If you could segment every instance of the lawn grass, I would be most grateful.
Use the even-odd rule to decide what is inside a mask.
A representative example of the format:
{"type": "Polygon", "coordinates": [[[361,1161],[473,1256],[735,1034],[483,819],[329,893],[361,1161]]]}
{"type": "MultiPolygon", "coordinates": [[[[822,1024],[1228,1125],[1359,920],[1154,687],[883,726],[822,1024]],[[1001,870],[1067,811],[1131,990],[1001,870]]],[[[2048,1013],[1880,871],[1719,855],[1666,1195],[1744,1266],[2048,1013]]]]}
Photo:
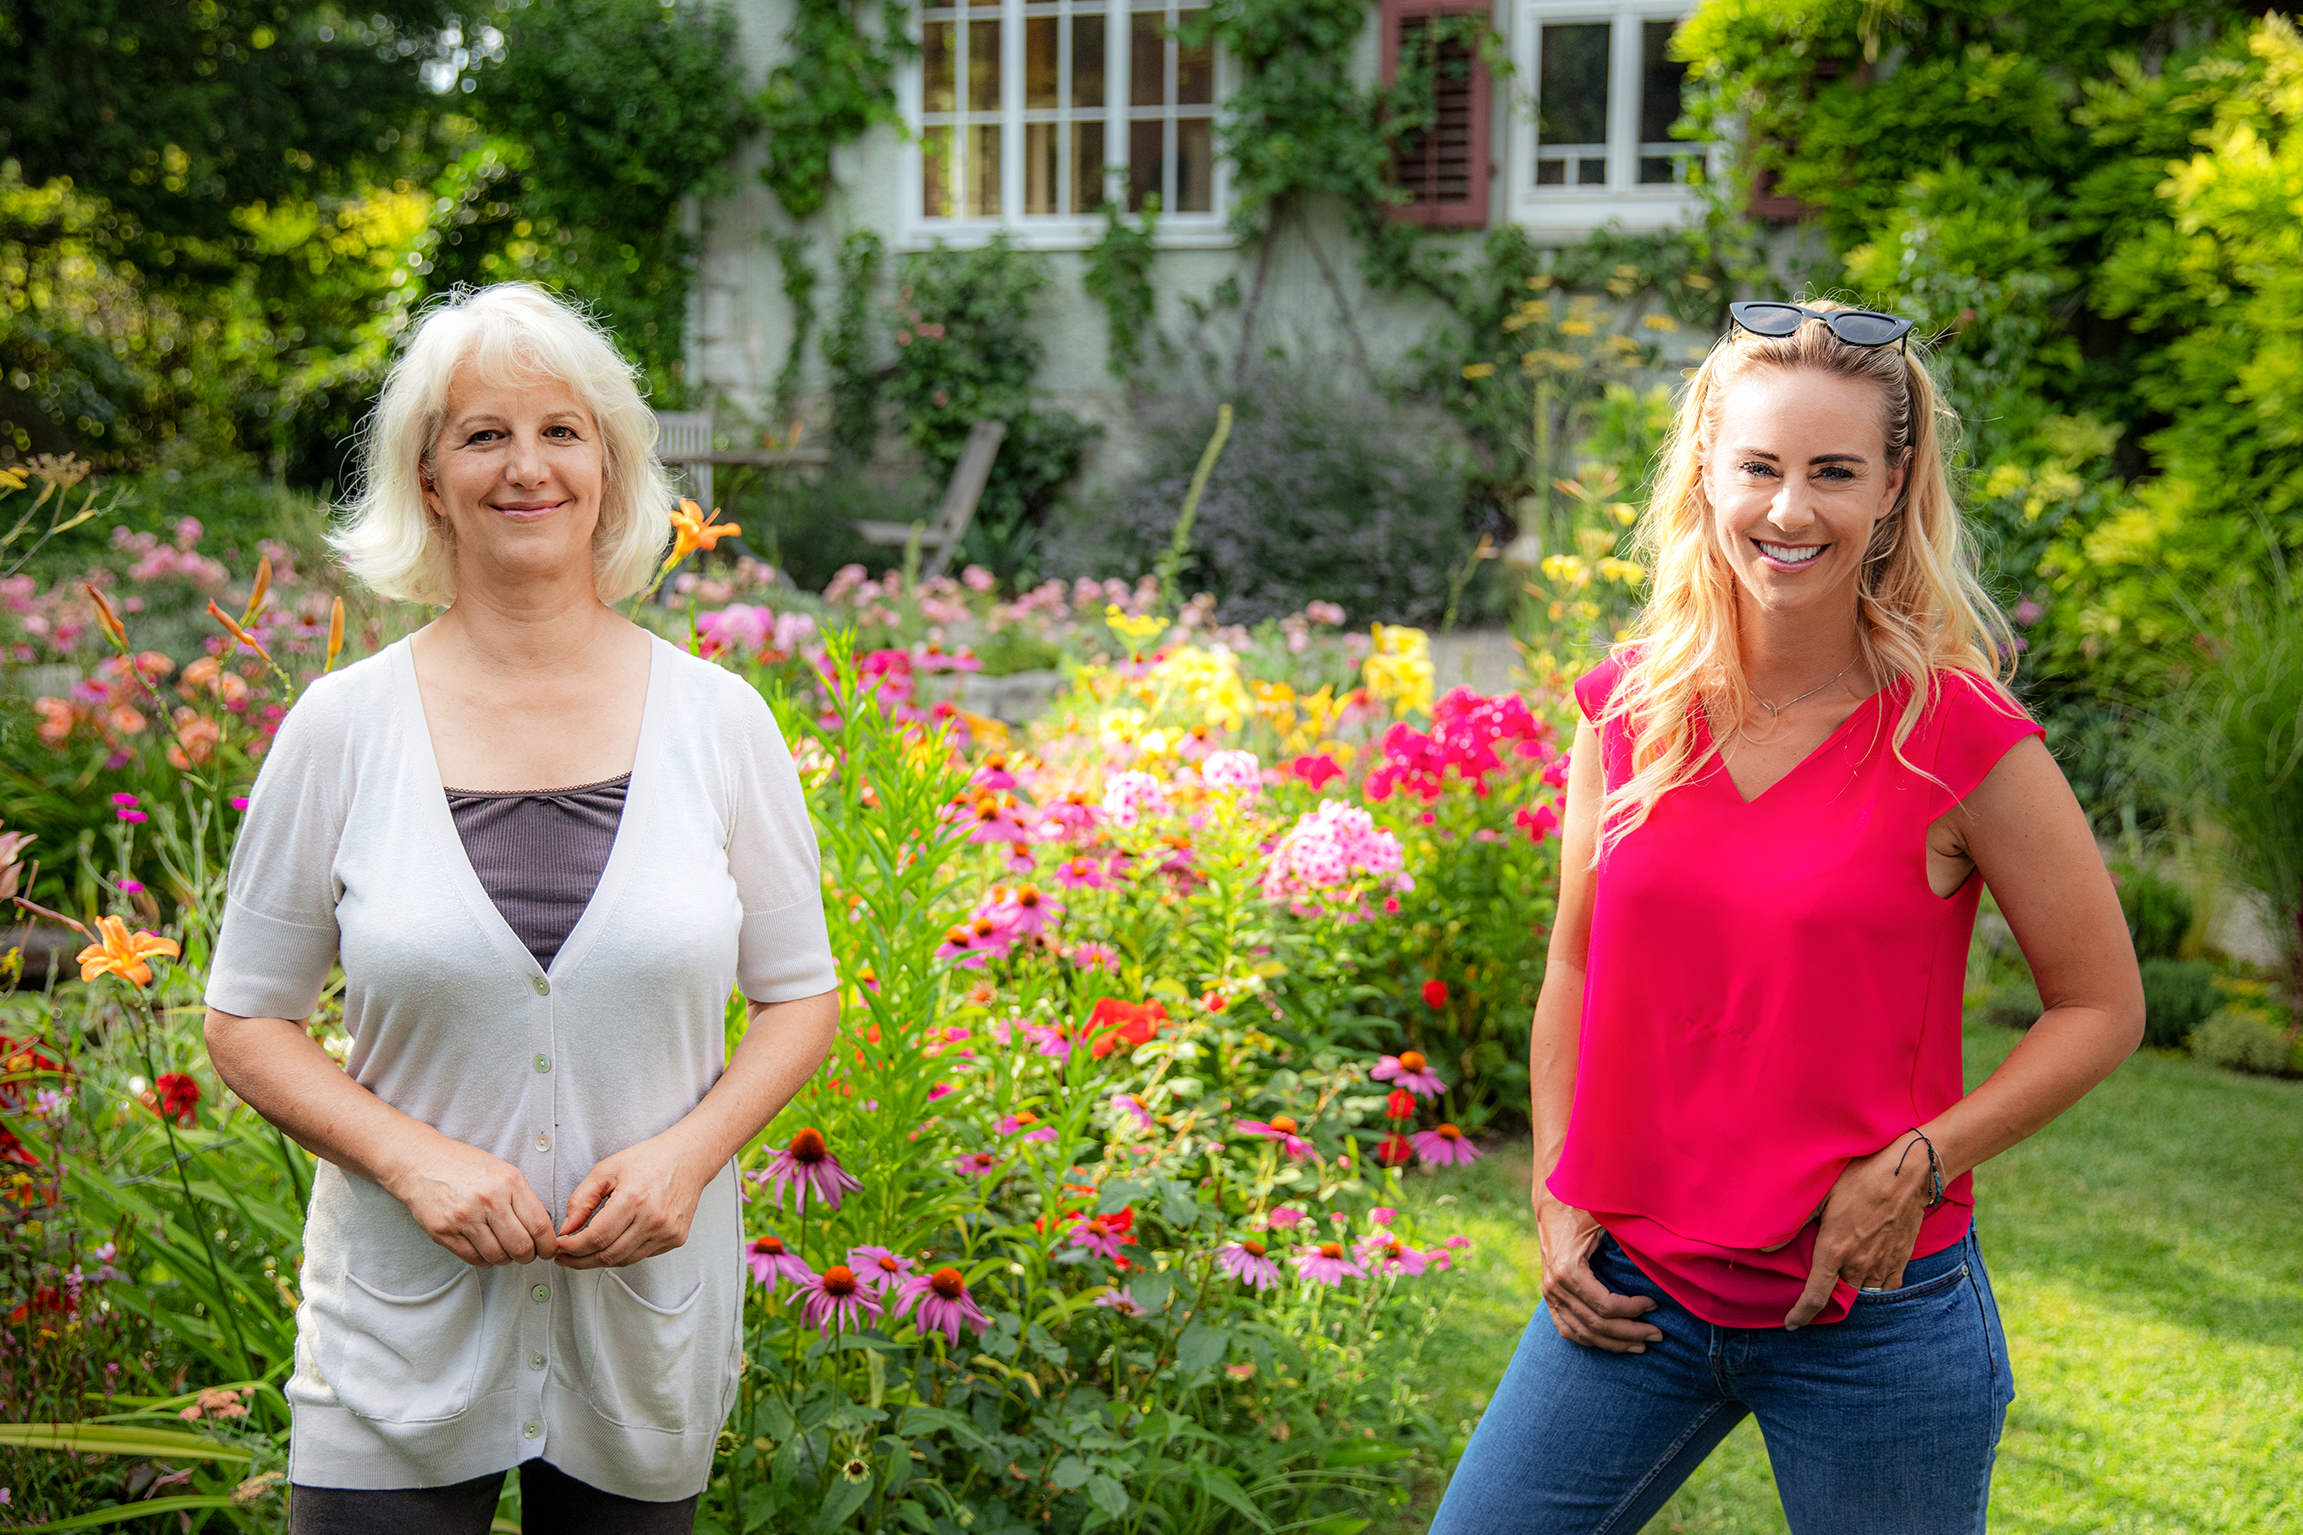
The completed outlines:
{"type": "MultiPolygon", "coordinates": [[[[2169,1052],[2141,1053],[2053,1127],[1978,1171],[1979,1230],[2009,1337],[2018,1386],[1994,1476],[1992,1530],[2017,1535],[2303,1531],[2303,1083],[2242,1077],[2169,1052]]],[[[1537,1251],[1527,1206],[1528,1152],[1523,1142],[1495,1150],[1468,1173],[1412,1182],[1420,1218],[1474,1239],[1428,1359],[1445,1363],[1437,1417],[1467,1436],[1537,1302],[1537,1251]]],[[[1747,1418],[1648,1528],[1680,1535],[1749,1535],[1786,1531],[1757,1424],[1747,1418]]],[[[2013,1032],[1971,1024],[1965,1041],[1968,1081],[1981,1081],[2021,1038],[2013,1032]]],[[[1438,1499],[1437,1479],[1388,1530],[1421,1531],[1438,1499]]]]}

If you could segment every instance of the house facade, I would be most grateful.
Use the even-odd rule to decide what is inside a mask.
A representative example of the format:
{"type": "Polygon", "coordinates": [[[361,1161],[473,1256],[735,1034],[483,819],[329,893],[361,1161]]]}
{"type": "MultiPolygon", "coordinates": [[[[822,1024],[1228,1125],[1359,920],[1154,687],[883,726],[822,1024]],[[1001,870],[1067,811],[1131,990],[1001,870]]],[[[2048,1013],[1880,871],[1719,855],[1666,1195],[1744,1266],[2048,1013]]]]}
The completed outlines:
{"type": "MultiPolygon", "coordinates": [[[[873,228],[892,253],[981,243],[1004,231],[1015,245],[1049,253],[1056,280],[1031,319],[1048,343],[1042,387],[1072,410],[1110,426],[1124,455],[1121,390],[1107,369],[1106,316],[1080,285],[1085,253],[1103,233],[1106,202],[1139,211],[1157,193],[1155,288],[1162,327],[1196,324],[1194,301],[1252,279],[1259,251],[1231,231],[1232,191],[1217,127],[1240,71],[1220,50],[1179,40],[1197,8],[1177,0],[968,0],[923,5],[911,16],[920,52],[897,76],[906,134],[879,128],[835,153],[835,189],[821,214],[796,227],[757,176],[757,147],[736,167],[734,191],[695,210],[702,246],[689,333],[691,376],[745,415],[765,410],[793,324],[772,237],[805,228],[828,294],[833,251],[847,229],[873,228]]],[[[1359,41],[1354,68],[1364,83],[1391,77],[1404,43],[1445,14],[1487,15],[1507,45],[1512,69],[1495,72],[1455,42],[1442,41],[1468,68],[1440,71],[1436,126],[1400,153],[1393,173],[1413,199],[1388,216],[1463,231],[1514,221],[1543,243],[1572,243],[1603,227],[1658,230],[1694,216],[1689,174],[1705,150],[1668,134],[1680,110],[1683,72],[1666,47],[1688,4],[1652,0],[1379,0],[1359,41]]],[[[1315,210],[1272,242],[1257,335],[1314,354],[1332,347],[1342,307],[1379,366],[1420,338],[1431,314],[1414,298],[1365,290],[1341,209],[1315,210]]],[[[748,74],[758,79],[784,60],[790,0],[735,0],[748,74]]]]}

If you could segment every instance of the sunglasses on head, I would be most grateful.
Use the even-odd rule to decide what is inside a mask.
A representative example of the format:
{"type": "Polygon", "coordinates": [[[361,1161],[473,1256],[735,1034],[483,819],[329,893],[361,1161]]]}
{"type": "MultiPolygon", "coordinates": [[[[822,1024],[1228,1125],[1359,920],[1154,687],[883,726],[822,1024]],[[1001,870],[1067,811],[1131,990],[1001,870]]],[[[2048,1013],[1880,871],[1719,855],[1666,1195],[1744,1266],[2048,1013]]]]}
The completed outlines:
{"type": "Polygon", "coordinates": [[[1914,327],[1914,320],[1881,312],[1857,309],[1818,310],[1782,301],[1740,301],[1729,304],[1731,327],[1737,325],[1757,335],[1773,338],[1789,337],[1808,319],[1821,320],[1841,342],[1858,347],[1878,347],[1902,343],[1914,327]]]}

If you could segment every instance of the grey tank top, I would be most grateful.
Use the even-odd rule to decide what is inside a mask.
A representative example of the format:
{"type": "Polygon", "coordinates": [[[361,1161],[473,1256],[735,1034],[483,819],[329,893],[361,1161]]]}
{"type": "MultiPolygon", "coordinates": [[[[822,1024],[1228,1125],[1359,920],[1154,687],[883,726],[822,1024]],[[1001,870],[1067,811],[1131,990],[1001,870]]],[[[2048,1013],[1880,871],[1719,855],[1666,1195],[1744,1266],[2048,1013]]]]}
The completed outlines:
{"type": "Polygon", "coordinates": [[[493,904],[541,967],[547,970],[594,895],[614,844],[630,780],[630,773],[598,783],[544,791],[473,791],[445,789],[447,801],[470,864],[493,904]]]}

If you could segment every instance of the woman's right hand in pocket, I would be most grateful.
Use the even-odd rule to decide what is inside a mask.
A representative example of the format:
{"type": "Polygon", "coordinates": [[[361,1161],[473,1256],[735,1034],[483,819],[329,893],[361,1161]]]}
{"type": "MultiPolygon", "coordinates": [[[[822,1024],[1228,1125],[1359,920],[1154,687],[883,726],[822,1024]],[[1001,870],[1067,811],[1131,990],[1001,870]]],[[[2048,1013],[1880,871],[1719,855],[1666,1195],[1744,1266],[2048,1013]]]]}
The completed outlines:
{"type": "Polygon", "coordinates": [[[384,1185],[434,1241],[471,1265],[490,1267],[552,1259],[556,1250],[554,1221],[520,1169],[482,1150],[432,1132],[384,1185]]]}
{"type": "Polygon", "coordinates": [[[1618,1353],[1642,1353],[1648,1343],[1662,1341],[1663,1334],[1654,1324],[1641,1320],[1658,1305],[1651,1297],[1613,1293],[1599,1281],[1588,1264],[1606,1233],[1591,1214],[1564,1204],[1543,1191],[1539,1182],[1535,1206],[1542,1264],[1542,1289],[1557,1331],[1570,1342],[1618,1353]]]}

